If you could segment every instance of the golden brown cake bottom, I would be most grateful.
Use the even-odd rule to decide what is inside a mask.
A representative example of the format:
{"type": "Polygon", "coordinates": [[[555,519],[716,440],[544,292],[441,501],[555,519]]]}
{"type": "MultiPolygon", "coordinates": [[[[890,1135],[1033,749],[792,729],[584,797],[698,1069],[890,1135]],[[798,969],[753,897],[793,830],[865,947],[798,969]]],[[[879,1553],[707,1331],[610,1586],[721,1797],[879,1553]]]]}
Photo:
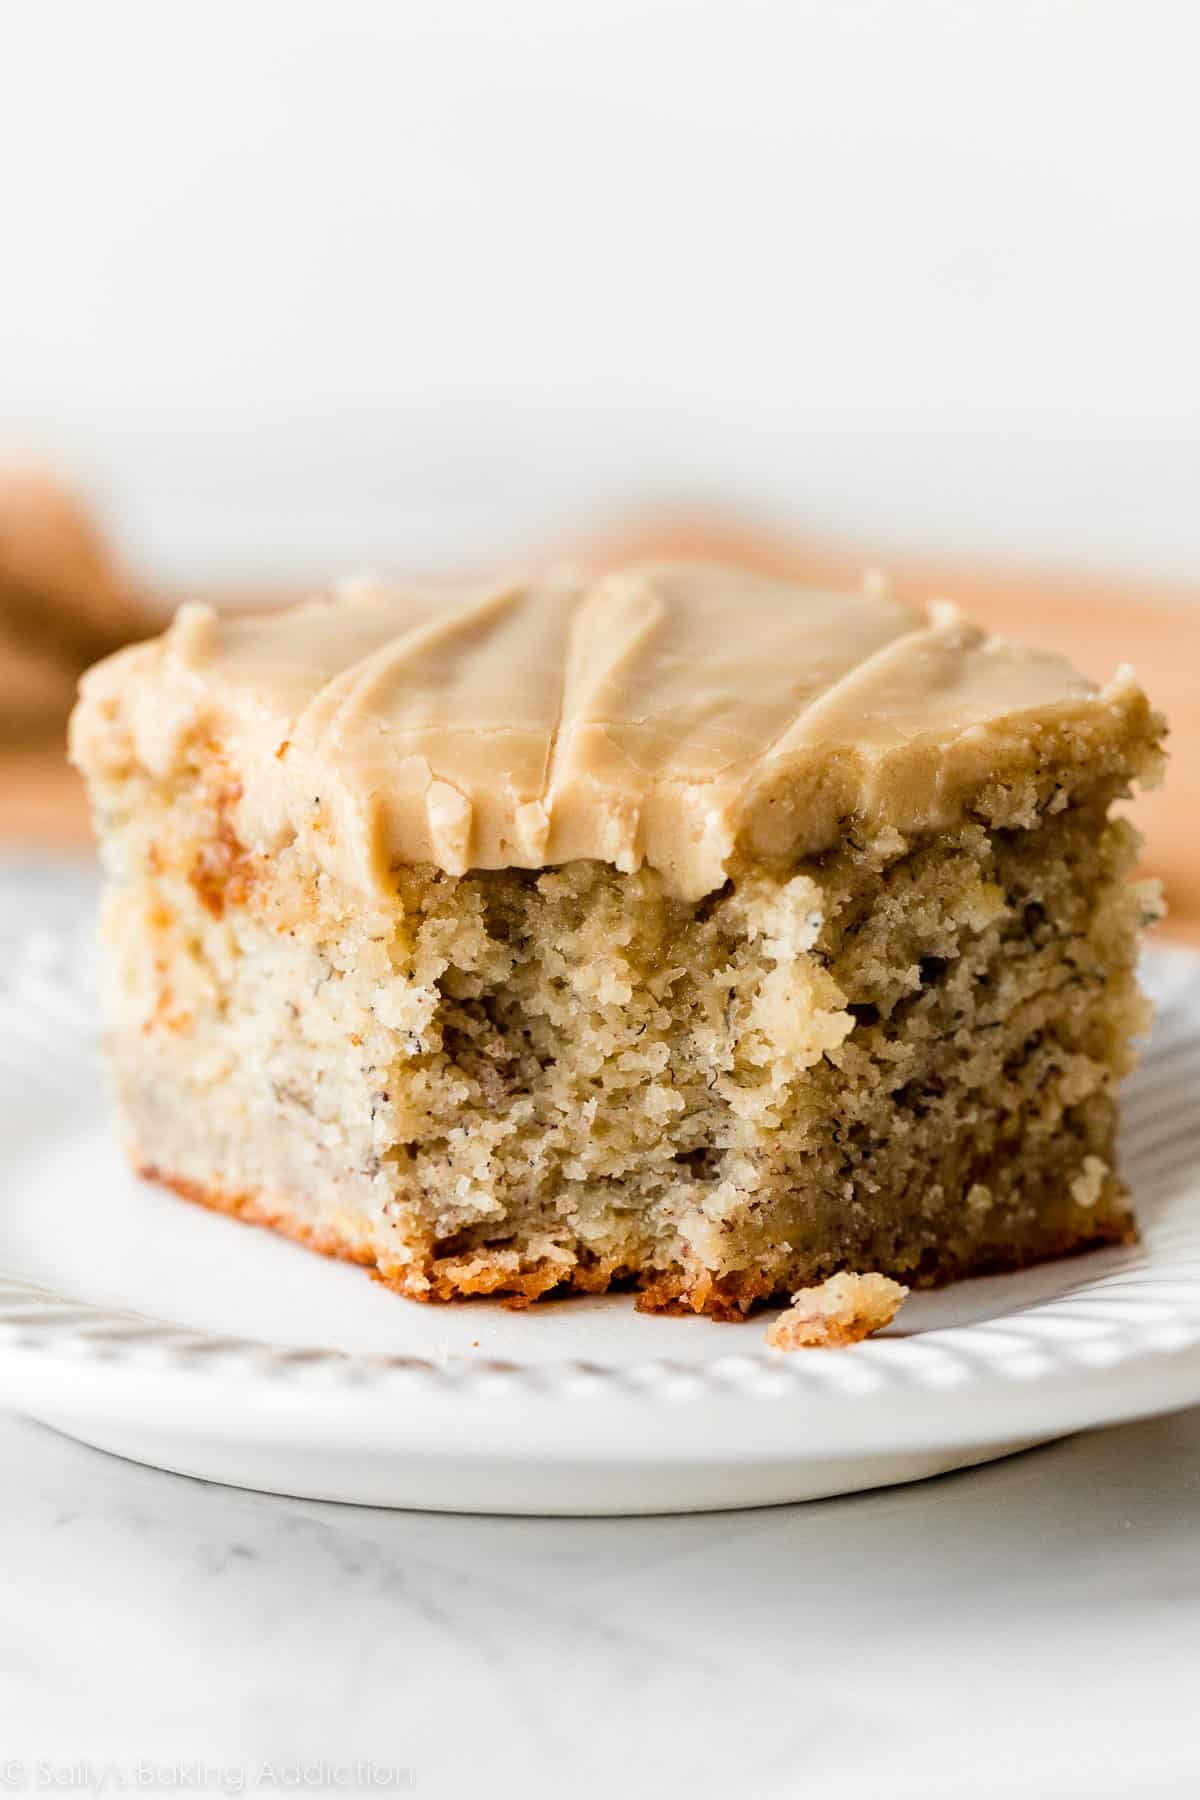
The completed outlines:
{"type": "MultiPolygon", "coordinates": [[[[578,1262],[567,1271],[549,1262],[514,1272],[509,1256],[455,1258],[435,1260],[408,1274],[384,1272],[369,1241],[345,1225],[315,1224],[280,1196],[224,1192],[134,1161],[137,1174],[195,1204],[276,1233],[320,1255],[368,1269],[374,1278],[407,1298],[429,1303],[499,1297],[508,1310],[523,1310],[542,1299],[636,1289],[639,1312],[702,1313],[719,1322],[741,1322],[759,1305],[783,1300],[788,1285],[766,1271],[725,1276],[641,1275],[618,1263],[578,1262]]],[[[962,1268],[940,1266],[909,1278],[918,1286],[932,1288],[969,1276],[1006,1273],[1107,1245],[1137,1243],[1138,1234],[1130,1212],[1119,1204],[1108,1217],[1092,1220],[1084,1231],[1008,1247],[989,1262],[978,1261],[962,1268]]]]}

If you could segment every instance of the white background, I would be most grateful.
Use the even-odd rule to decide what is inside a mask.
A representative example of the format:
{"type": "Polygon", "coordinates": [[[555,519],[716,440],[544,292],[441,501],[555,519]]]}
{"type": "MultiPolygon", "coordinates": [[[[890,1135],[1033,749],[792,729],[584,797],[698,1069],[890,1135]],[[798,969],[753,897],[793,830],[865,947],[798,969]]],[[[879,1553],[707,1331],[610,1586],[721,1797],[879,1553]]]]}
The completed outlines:
{"type": "Polygon", "coordinates": [[[87,479],[154,571],[173,576],[312,574],[318,565],[476,561],[633,506],[724,503],[817,534],[1196,578],[1200,571],[1200,121],[1200,12],[1186,0],[502,0],[225,0],[165,5],[159,0],[11,0],[3,12],[0,130],[0,445],[62,456],[87,479]]]}

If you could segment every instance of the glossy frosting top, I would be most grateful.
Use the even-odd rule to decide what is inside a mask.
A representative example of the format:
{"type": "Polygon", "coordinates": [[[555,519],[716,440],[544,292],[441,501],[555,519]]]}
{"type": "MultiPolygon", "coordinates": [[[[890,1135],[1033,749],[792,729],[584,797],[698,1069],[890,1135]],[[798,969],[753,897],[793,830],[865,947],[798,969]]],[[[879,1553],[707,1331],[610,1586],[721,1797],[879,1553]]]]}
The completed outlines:
{"type": "Polygon", "coordinates": [[[268,847],[301,835],[325,866],[356,887],[379,891],[396,863],[432,863],[451,873],[598,858],[628,872],[646,863],[661,872],[671,893],[693,899],[721,885],[738,848],[758,856],[812,850],[833,841],[848,819],[908,832],[948,823],[991,769],[1038,762],[1040,740],[1079,724],[1114,736],[1138,691],[1125,671],[1102,693],[1060,658],[981,633],[949,605],[913,606],[873,586],[854,593],[821,592],[740,570],[705,564],[649,564],[594,578],[573,572],[452,592],[395,590],[360,581],[281,613],[237,616],[186,606],[163,637],[110,658],[86,676],[73,727],[73,757],[87,773],[116,768],[124,757],[166,775],[200,734],[216,744],[241,789],[237,824],[244,841],[268,847]]]}

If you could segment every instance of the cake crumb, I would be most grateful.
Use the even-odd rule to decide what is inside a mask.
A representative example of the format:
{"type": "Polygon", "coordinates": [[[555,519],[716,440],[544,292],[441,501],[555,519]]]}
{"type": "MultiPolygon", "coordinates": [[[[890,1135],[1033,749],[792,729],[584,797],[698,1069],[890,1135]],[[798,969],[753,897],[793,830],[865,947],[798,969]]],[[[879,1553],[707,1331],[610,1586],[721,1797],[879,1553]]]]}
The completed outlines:
{"type": "Polygon", "coordinates": [[[772,1348],[784,1351],[806,1348],[832,1348],[855,1344],[890,1324],[909,1293],[908,1288],[876,1272],[858,1274],[845,1272],[834,1275],[818,1286],[802,1288],[793,1295],[791,1307],[768,1327],[765,1339],[772,1348]]]}

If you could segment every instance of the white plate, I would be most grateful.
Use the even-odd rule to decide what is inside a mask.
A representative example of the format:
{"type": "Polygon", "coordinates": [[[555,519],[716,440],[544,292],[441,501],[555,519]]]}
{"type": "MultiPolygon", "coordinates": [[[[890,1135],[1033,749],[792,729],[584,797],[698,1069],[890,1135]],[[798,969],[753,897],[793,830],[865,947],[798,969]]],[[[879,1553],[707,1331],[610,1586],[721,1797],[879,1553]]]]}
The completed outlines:
{"type": "Polygon", "coordinates": [[[1145,966],[1160,1013],[1143,1065],[1126,1090],[1124,1156],[1145,1234],[1143,1244],[911,1298],[890,1334],[850,1350],[779,1355],[764,1346],[762,1317],[740,1326],[636,1314],[628,1296],[573,1300],[515,1314],[489,1303],[427,1308],[397,1298],[364,1275],[139,1183],[125,1171],[109,1133],[85,958],[62,939],[43,937],[23,947],[0,1000],[0,1384],[6,1403],[90,1443],[148,1463],[237,1485],[312,1497],[437,1509],[545,1513],[636,1513],[778,1503],[913,1479],[994,1457],[1069,1431],[1175,1409],[1200,1398],[1200,957],[1159,948],[1145,966]]]}

